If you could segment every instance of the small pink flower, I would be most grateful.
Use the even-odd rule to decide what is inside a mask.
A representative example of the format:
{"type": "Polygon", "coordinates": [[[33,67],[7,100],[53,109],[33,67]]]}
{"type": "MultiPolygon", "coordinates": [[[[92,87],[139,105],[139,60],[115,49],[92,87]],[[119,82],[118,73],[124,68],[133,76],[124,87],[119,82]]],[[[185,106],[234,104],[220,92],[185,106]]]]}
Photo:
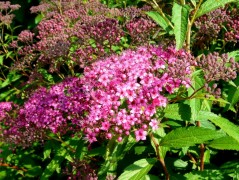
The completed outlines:
{"type": "Polygon", "coordinates": [[[146,140],[146,138],[147,132],[142,129],[137,130],[135,131],[136,141],[142,140],[146,140]]]}
{"type": "Polygon", "coordinates": [[[94,133],[90,133],[86,135],[86,140],[90,141],[89,142],[89,143],[93,143],[93,142],[97,141],[96,136],[96,134],[94,133]]]}
{"type": "Polygon", "coordinates": [[[152,128],[152,130],[157,130],[158,128],[158,121],[154,119],[153,118],[149,124],[152,128]]]}
{"type": "Polygon", "coordinates": [[[123,141],[122,140],[122,137],[118,137],[117,140],[119,142],[123,141]]]}
{"type": "Polygon", "coordinates": [[[102,123],[102,125],[101,129],[107,131],[108,131],[110,127],[110,123],[107,121],[106,121],[102,123]]]}
{"type": "Polygon", "coordinates": [[[107,139],[111,139],[112,138],[112,134],[111,133],[107,133],[106,136],[107,139]]]}

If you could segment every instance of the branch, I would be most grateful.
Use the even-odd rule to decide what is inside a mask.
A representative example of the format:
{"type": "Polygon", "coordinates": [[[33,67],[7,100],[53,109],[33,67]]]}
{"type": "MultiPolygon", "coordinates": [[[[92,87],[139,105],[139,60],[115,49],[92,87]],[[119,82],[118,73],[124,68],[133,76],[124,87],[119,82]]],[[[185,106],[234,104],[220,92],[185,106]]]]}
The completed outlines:
{"type": "Polygon", "coordinates": [[[160,157],[159,150],[159,145],[156,141],[151,131],[150,136],[150,137],[154,144],[156,149],[156,154],[157,158],[161,164],[163,168],[166,178],[166,180],[169,180],[170,178],[170,176],[165,163],[164,158],[160,157]]]}

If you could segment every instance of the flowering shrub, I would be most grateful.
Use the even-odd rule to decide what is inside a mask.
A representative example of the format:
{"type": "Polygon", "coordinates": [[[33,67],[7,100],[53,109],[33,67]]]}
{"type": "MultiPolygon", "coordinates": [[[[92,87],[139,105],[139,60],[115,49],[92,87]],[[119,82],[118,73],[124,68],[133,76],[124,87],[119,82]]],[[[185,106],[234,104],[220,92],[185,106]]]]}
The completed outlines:
{"type": "Polygon", "coordinates": [[[236,9],[239,3],[226,5],[236,0],[209,0],[185,1],[162,0],[159,5],[155,0],[148,0],[143,2],[126,0],[121,2],[109,0],[96,1],[90,0],[42,0],[40,4],[31,8],[32,13],[38,13],[35,30],[25,29],[17,36],[3,33],[5,28],[10,32],[15,29],[11,23],[13,15],[10,13],[20,7],[6,2],[0,3],[1,36],[0,67],[0,179],[23,179],[27,178],[48,179],[104,179],[108,180],[143,179],[204,179],[208,177],[220,179],[237,179],[238,162],[229,159],[237,159],[239,147],[238,111],[239,107],[238,48],[238,13],[236,9]]]}

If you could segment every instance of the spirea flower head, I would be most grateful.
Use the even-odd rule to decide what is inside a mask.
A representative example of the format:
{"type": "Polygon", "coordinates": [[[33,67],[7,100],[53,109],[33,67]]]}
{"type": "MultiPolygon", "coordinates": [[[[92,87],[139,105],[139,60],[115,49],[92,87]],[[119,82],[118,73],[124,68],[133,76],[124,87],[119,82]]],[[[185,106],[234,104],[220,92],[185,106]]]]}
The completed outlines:
{"type": "Polygon", "coordinates": [[[205,86],[205,90],[211,94],[215,95],[214,96],[219,98],[221,94],[221,89],[217,87],[217,85],[218,84],[214,83],[211,88],[208,83],[221,80],[227,81],[235,79],[237,77],[237,73],[239,70],[239,63],[236,62],[234,58],[230,57],[228,57],[228,54],[224,54],[220,55],[219,53],[215,52],[205,55],[196,58],[198,66],[199,67],[203,70],[204,77],[206,82],[205,86]]]}
{"type": "Polygon", "coordinates": [[[11,2],[9,1],[5,1],[7,2],[0,2],[0,23],[8,26],[11,24],[14,17],[14,14],[10,14],[13,13],[11,12],[17,10],[21,7],[20,6],[19,4],[11,4],[11,2]]]}
{"type": "Polygon", "coordinates": [[[224,8],[220,8],[206,14],[198,18],[195,22],[196,27],[198,30],[195,45],[202,47],[209,44],[211,41],[220,38],[224,39],[227,42],[237,43],[239,39],[239,32],[238,34],[239,26],[239,15],[237,10],[234,11],[234,10],[225,6],[224,8]]]}
{"type": "Polygon", "coordinates": [[[7,112],[11,110],[12,110],[12,103],[10,102],[0,102],[0,120],[4,119],[7,115],[7,112]]]}
{"type": "MultiPolygon", "coordinates": [[[[74,132],[70,123],[76,115],[81,115],[83,110],[87,109],[83,106],[85,105],[80,103],[85,101],[81,99],[84,97],[79,85],[77,83],[78,78],[71,78],[53,86],[49,89],[43,87],[34,92],[30,97],[24,104],[17,112],[17,117],[10,117],[6,120],[2,121],[5,128],[3,134],[4,138],[7,142],[25,146],[29,145],[35,141],[42,140],[46,139],[45,135],[50,132],[53,133],[63,135],[70,130],[74,132]],[[69,93],[73,96],[68,96],[67,91],[69,88],[69,93]]],[[[1,102],[0,117],[7,119],[6,118],[3,113],[7,110],[10,110],[10,104],[2,103],[1,102]]],[[[74,130],[78,130],[76,126],[74,130]]]]}
{"type": "Polygon", "coordinates": [[[184,65],[181,68],[181,77],[176,77],[175,74],[169,72],[168,69],[172,71],[178,71],[175,69],[179,67],[176,62],[185,59],[187,53],[183,51],[177,51],[173,48],[163,49],[160,47],[151,47],[139,47],[136,51],[130,50],[125,51],[119,56],[114,55],[108,58],[98,61],[85,69],[84,77],[81,79],[84,89],[88,95],[90,93],[90,98],[88,103],[89,109],[86,116],[79,122],[86,135],[86,139],[91,143],[97,140],[99,134],[103,135],[107,139],[115,137],[119,139],[130,134],[131,132],[135,132],[136,140],[145,140],[148,131],[151,126],[154,131],[158,125],[153,119],[158,107],[165,107],[167,104],[167,99],[165,96],[165,91],[171,93],[182,84],[186,85],[190,82],[187,77],[190,73],[190,61],[185,61],[184,65]]]}

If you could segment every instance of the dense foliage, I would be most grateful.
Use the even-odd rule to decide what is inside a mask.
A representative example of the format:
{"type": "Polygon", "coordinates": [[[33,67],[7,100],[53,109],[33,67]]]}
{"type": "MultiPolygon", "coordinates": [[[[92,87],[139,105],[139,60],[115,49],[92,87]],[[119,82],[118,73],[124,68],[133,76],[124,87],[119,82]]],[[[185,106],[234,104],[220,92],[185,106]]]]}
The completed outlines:
{"type": "Polygon", "coordinates": [[[102,179],[113,180],[136,179],[238,179],[239,124],[238,120],[239,102],[239,80],[238,76],[239,64],[239,0],[162,0],[158,2],[154,0],[119,1],[73,0],[42,0],[39,5],[35,5],[28,9],[36,23],[28,22],[18,28],[14,15],[21,12],[21,6],[8,1],[0,3],[0,155],[0,179],[102,179]],[[30,24],[27,28],[25,24],[30,24]]]}

